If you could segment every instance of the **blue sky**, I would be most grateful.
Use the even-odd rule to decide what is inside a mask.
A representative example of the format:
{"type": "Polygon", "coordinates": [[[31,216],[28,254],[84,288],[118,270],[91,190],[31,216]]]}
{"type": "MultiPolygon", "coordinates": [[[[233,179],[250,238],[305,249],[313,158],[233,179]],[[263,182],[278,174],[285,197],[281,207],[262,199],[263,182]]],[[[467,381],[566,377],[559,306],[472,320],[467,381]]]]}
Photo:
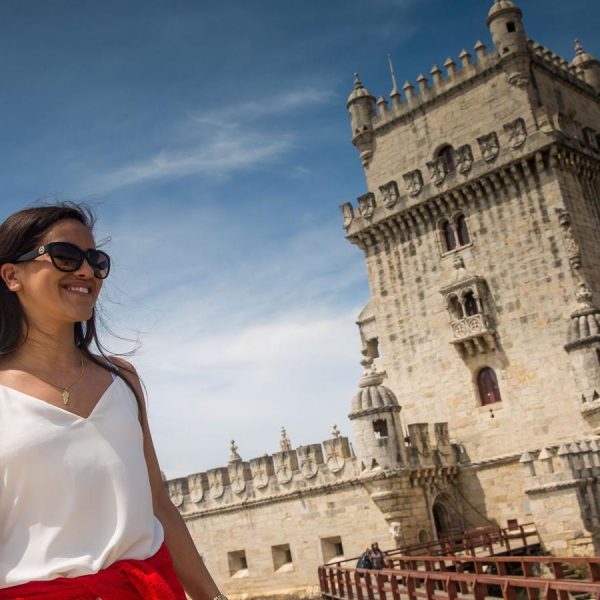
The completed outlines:
{"type": "MultiPolygon", "coordinates": [[[[1,0],[0,5],[0,106],[2,110],[0,218],[40,198],[67,198],[92,202],[99,216],[97,238],[104,239],[116,266],[104,291],[103,310],[110,326],[122,336],[140,338],[141,346],[133,360],[147,385],[155,441],[164,471],[171,477],[226,464],[230,439],[234,437],[244,460],[278,449],[279,428],[285,424],[295,445],[326,439],[335,422],[346,435],[351,431],[346,417],[360,372],[359,340],[354,321],[369,295],[361,252],[344,240],[338,206],[366,191],[358,155],[351,143],[345,102],[356,70],[374,95],[387,95],[391,89],[385,56],[391,52],[400,84],[460,53],[480,39],[490,42],[485,19],[491,0],[339,0],[323,1],[237,0],[220,3],[184,0],[1,0]]],[[[521,0],[529,36],[569,59],[573,57],[573,38],[579,37],[587,50],[600,57],[600,5],[590,0],[521,0]]],[[[123,341],[106,339],[116,352],[129,347],[123,341]]]]}

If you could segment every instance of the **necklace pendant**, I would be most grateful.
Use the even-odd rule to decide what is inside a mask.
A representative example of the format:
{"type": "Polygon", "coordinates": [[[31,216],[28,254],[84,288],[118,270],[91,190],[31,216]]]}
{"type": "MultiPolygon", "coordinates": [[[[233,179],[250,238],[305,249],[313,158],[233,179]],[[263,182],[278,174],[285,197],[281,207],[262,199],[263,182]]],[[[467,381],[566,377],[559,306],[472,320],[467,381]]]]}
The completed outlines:
{"type": "Polygon", "coordinates": [[[62,396],[63,404],[66,405],[69,403],[70,395],[69,391],[65,389],[64,391],[63,389],[62,396]]]}

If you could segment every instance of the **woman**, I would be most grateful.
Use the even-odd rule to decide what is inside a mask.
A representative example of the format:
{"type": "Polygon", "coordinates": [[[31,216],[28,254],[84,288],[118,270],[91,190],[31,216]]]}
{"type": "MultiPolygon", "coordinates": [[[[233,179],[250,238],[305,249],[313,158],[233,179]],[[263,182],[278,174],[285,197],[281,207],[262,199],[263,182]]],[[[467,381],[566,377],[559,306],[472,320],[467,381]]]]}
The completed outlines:
{"type": "Polygon", "coordinates": [[[96,333],[95,306],[104,279],[110,272],[110,257],[95,248],[92,214],[85,208],[69,203],[26,209],[10,216],[0,227],[0,599],[31,598],[59,600],[184,599],[184,589],[193,600],[224,598],[208,573],[180,515],[166,493],[149,429],[141,384],[132,366],[124,360],[105,356],[96,333]]]}

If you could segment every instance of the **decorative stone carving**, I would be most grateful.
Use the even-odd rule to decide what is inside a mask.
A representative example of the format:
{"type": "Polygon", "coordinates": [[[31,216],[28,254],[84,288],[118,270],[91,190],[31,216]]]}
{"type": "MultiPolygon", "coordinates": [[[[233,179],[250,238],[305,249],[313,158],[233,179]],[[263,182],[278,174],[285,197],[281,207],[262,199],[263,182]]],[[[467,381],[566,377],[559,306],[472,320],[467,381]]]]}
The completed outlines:
{"type": "Polygon", "coordinates": [[[306,479],[310,479],[316,476],[318,472],[318,465],[323,463],[323,456],[321,446],[317,444],[312,444],[310,445],[298,447],[297,451],[299,459],[301,473],[306,479]]]}
{"type": "Polygon", "coordinates": [[[399,198],[399,194],[398,187],[396,181],[391,181],[378,188],[382,192],[383,201],[383,205],[387,208],[391,208],[398,202],[399,198]]]}
{"type": "Polygon", "coordinates": [[[566,209],[558,208],[555,209],[558,216],[559,222],[563,235],[563,239],[570,265],[578,279],[580,279],[581,259],[580,248],[574,236],[570,216],[566,209]]]}
{"type": "Polygon", "coordinates": [[[227,469],[223,468],[217,468],[207,471],[209,487],[212,497],[216,499],[223,497],[225,486],[229,485],[229,478],[227,469]]]}
{"type": "Polygon", "coordinates": [[[466,144],[466,145],[461,146],[455,150],[455,158],[458,172],[462,174],[466,174],[471,170],[474,160],[472,150],[470,145],[466,144]]]}
{"type": "Polygon", "coordinates": [[[280,447],[282,452],[287,452],[291,451],[292,447],[291,445],[291,441],[289,438],[286,430],[284,426],[281,428],[280,439],[280,447]]]}
{"type": "Polygon", "coordinates": [[[183,503],[184,494],[186,490],[184,484],[184,480],[180,479],[176,479],[169,482],[169,494],[172,504],[177,507],[181,507],[183,503]]]}
{"type": "Polygon", "coordinates": [[[440,292],[444,297],[444,301],[449,314],[449,319],[453,338],[449,341],[465,356],[473,356],[478,353],[485,353],[495,349],[495,332],[490,326],[488,316],[485,311],[483,300],[486,290],[485,279],[468,272],[461,257],[456,257],[454,263],[456,273],[454,282],[442,288],[440,292]]]}
{"type": "Polygon", "coordinates": [[[345,459],[351,456],[348,439],[342,436],[335,425],[332,432],[333,439],[323,441],[324,450],[325,448],[326,463],[330,471],[334,473],[340,472],[345,467],[345,459]]]}
{"type": "Polygon", "coordinates": [[[188,482],[189,496],[191,501],[195,503],[201,502],[204,498],[205,492],[208,488],[208,482],[207,477],[205,473],[198,473],[187,476],[188,482]]]}
{"type": "Polygon", "coordinates": [[[251,476],[248,464],[240,460],[239,461],[231,462],[228,467],[229,475],[232,489],[237,495],[242,494],[246,488],[246,483],[251,477],[251,476]]]}
{"type": "Polygon", "coordinates": [[[413,423],[408,425],[409,435],[412,447],[416,449],[419,454],[426,457],[430,455],[430,448],[429,427],[428,423],[413,423]]]}
{"type": "Polygon", "coordinates": [[[446,175],[446,166],[443,157],[439,157],[434,160],[427,163],[431,178],[433,182],[436,186],[440,186],[445,179],[446,175]]]}
{"type": "Polygon", "coordinates": [[[343,217],[343,228],[348,229],[352,223],[354,219],[354,211],[353,207],[351,203],[343,203],[340,207],[343,217]]]}
{"type": "Polygon", "coordinates": [[[371,192],[369,192],[359,197],[358,198],[358,210],[360,215],[364,218],[368,220],[372,218],[375,211],[376,203],[374,194],[371,192]]]}
{"type": "Polygon", "coordinates": [[[517,119],[504,125],[504,129],[509,135],[509,144],[513,149],[517,149],[525,144],[527,137],[527,131],[525,122],[523,118],[517,118],[517,119]]]}
{"type": "Polygon", "coordinates": [[[275,471],[279,483],[286,484],[292,480],[294,470],[298,470],[298,463],[296,453],[292,451],[282,451],[284,452],[275,453],[273,456],[275,471]]]}
{"type": "Polygon", "coordinates": [[[490,132],[492,133],[477,138],[483,157],[486,162],[490,162],[496,159],[499,153],[500,148],[498,138],[496,132],[490,132]]]}
{"type": "Polygon", "coordinates": [[[234,440],[231,440],[231,443],[230,447],[231,453],[229,458],[228,461],[230,463],[238,462],[242,460],[240,455],[239,455],[237,451],[238,447],[236,445],[234,440]]]}
{"type": "Polygon", "coordinates": [[[419,195],[423,187],[424,182],[423,177],[421,171],[417,169],[407,173],[403,175],[403,179],[404,179],[406,183],[409,196],[414,197],[419,195]]]}
{"type": "Polygon", "coordinates": [[[253,478],[255,488],[259,489],[263,489],[268,486],[269,480],[274,473],[274,466],[272,456],[265,455],[265,456],[253,459],[250,460],[250,467],[253,478]]]}

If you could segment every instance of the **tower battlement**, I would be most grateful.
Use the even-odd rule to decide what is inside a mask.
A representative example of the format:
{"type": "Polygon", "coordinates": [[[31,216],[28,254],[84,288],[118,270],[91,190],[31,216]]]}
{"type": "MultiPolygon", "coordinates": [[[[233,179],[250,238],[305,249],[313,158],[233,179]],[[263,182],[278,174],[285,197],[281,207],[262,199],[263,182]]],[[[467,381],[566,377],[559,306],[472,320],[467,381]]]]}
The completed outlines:
{"type": "MultiPolygon", "coordinates": [[[[260,505],[283,501],[292,497],[321,493],[329,493],[341,487],[360,485],[366,479],[376,479],[394,474],[407,477],[414,484],[442,477],[451,478],[456,474],[458,467],[459,448],[450,441],[447,423],[417,423],[408,426],[409,433],[403,443],[406,448],[407,463],[399,465],[392,471],[376,466],[365,467],[354,453],[348,438],[343,436],[334,428],[334,436],[318,444],[311,444],[293,448],[284,437],[281,451],[244,461],[237,453],[237,447],[232,443],[233,450],[228,465],[165,481],[168,492],[172,502],[184,516],[189,516],[220,511],[233,510],[251,505],[260,505]]],[[[384,437],[380,436],[375,443],[384,442],[384,437]]]]}

